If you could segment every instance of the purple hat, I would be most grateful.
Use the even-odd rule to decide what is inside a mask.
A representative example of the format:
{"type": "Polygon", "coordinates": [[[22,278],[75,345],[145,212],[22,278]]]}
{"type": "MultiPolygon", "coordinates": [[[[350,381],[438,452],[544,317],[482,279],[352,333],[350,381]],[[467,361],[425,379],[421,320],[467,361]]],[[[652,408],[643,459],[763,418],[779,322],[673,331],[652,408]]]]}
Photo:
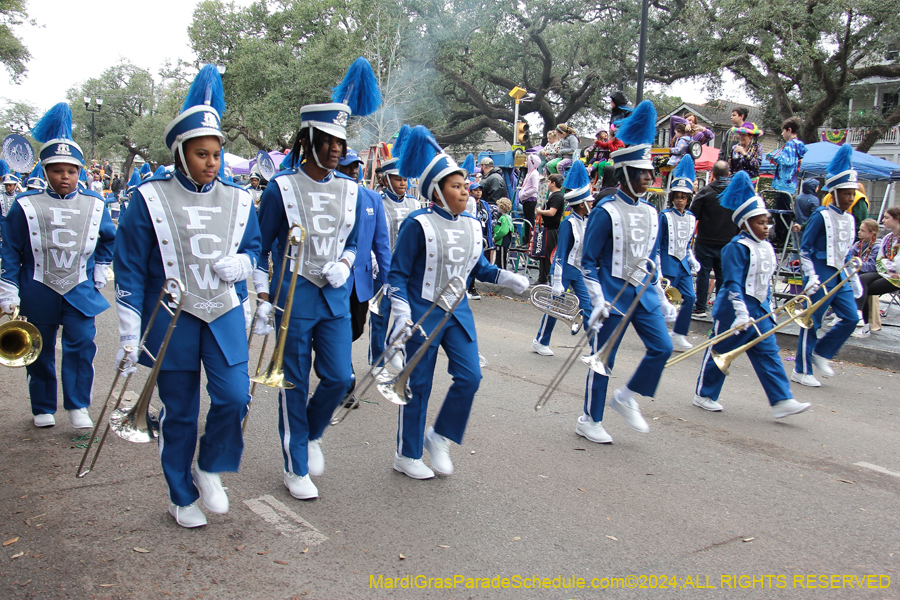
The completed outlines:
{"type": "Polygon", "coordinates": [[[755,137],[758,136],[763,135],[763,130],[759,129],[755,123],[749,122],[744,122],[741,127],[732,127],[731,132],[739,134],[748,134],[755,137]]]}

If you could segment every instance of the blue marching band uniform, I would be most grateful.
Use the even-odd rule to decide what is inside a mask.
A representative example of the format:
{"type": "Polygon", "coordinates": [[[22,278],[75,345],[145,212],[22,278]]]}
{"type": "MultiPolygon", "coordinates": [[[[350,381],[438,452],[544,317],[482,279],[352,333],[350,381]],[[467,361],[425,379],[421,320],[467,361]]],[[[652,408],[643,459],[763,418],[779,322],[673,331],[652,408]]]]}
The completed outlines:
{"type": "Polygon", "coordinates": [[[62,326],[62,372],[63,404],[74,428],[93,428],[87,409],[91,401],[94,375],[93,360],[96,353],[94,317],[110,307],[99,291],[107,282],[106,268],[112,260],[115,237],[115,229],[99,194],[76,188],[77,170],[83,170],[83,153],[71,137],[71,112],[67,104],[53,106],[32,131],[32,136],[43,144],[39,152],[41,163],[52,172],[69,170],[68,186],[62,195],[52,187],[25,192],[11,205],[2,222],[2,275],[0,279],[0,302],[3,312],[12,312],[15,306],[21,306],[21,314],[36,326],[42,337],[43,347],[36,361],[26,367],[34,424],[39,427],[54,426],[57,406],[56,341],[58,329],[62,326]]]}
{"type": "MultiPolygon", "coordinates": [[[[390,257],[394,254],[401,224],[408,215],[419,208],[417,200],[412,196],[404,193],[402,196],[396,193],[391,182],[391,176],[399,177],[398,158],[392,157],[382,163],[382,171],[384,178],[384,184],[379,190],[381,198],[383,212],[387,228],[390,257]]],[[[369,364],[377,366],[374,362],[384,353],[390,318],[391,308],[389,293],[384,293],[379,301],[378,309],[379,315],[370,310],[369,319],[369,364]]],[[[390,270],[390,264],[384,267],[378,259],[379,275],[386,277],[390,270]]],[[[399,136],[394,148],[396,153],[402,141],[399,136]]]]}
{"type": "MultiPolygon", "coordinates": [[[[674,351],[685,351],[693,347],[685,338],[690,326],[692,309],[695,296],[692,274],[700,270],[700,266],[694,255],[691,245],[697,221],[695,217],[689,210],[680,210],[672,206],[659,213],[659,249],[658,272],[669,281],[670,287],[680,292],[682,300],[671,334],[674,351]]],[[[679,162],[673,173],[669,197],[678,191],[688,195],[688,205],[692,196],[695,177],[693,160],[690,155],[686,155],[679,162]]]]}
{"type": "MultiPolygon", "coordinates": [[[[693,404],[708,411],[716,412],[724,410],[718,401],[726,376],[712,359],[713,353],[722,354],[748,343],[772,329],[775,323],[773,318],[760,319],[771,312],[771,279],[777,267],[775,251],[765,237],[759,237],[746,225],[749,218],[769,214],[764,202],[756,193],[749,177],[745,172],[738,172],[721,196],[721,206],[733,210],[733,222],[742,229],[722,250],[723,287],[713,306],[713,337],[731,328],[738,327],[734,334],[707,348],[703,356],[693,404]]],[[[794,400],[780,356],[775,336],[771,335],[747,350],[747,355],[766,393],[774,417],[779,418],[804,411],[811,405],[794,400]]]]}
{"type": "MultiPolygon", "coordinates": [[[[552,275],[552,290],[554,294],[560,295],[570,288],[578,299],[585,327],[592,312],[591,300],[582,273],[582,254],[589,209],[586,203],[592,199],[589,177],[582,161],[575,161],[562,186],[568,190],[565,194],[565,199],[573,211],[560,225],[552,275]],[[578,206],[584,206],[584,214],[579,214],[578,206]]],[[[557,319],[548,314],[544,314],[536,337],[532,344],[532,350],[544,356],[553,356],[549,344],[557,319]]]]}
{"type": "MultiPolygon", "coordinates": [[[[855,221],[853,215],[840,208],[837,196],[843,189],[858,190],[857,174],[851,163],[852,147],[846,143],[839,150],[828,167],[825,187],[835,195],[835,201],[828,206],[816,209],[805,225],[800,245],[800,253],[804,287],[812,302],[817,302],[826,292],[820,284],[840,271],[850,257],[850,251],[855,238],[855,221]]],[[[857,272],[850,279],[850,286],[844,285],[813,314],[813,326],[809,329],[801,329],[797,349],[795,367],[790,379],[805,386],[818,387],[822,384],[814,377],[814,367],[827,377],[833,376],[834,372],[829,362],[854,331],[859,319],[855,299],[864,293],[857,272]],[[820,339],[816,336],[829,305],[840,320],[820,339]]],[[[846,278],[846,271],[824,286],[831,290],[846,278]]]]}
{"type": "MultiPolygon", "coordinates": [[[[117,360],[126,359],[126,368],[138,358],[135,349],[167,278],[177,278],[185,288],[183,309],[156,382],[163,407],[159,418],[161,462],[170,497],[170,513],[182,527],[206,525],[206,517],[195,503],[199,496],[209,511],[222,514],[228,511],[228,502],[218,473],[238,470],[243,447],[241,425],[250,397],[244,310],[236,283],[248,278],[261,250],[257,218],[247,191],[218,177],[207,183],[199,183],[187,167],[186,146],[211,137],[221,146],[225,141],[219,125],[225,102],[203,103],[206,89],[222,87],[216,67],[206,65],[197,76],[180,115],[166,128],[165,141],[180,165],[175,171],[147,177],[131,193],[128,213],[120,222],[115,261],[116,290],[121,346],[117,360]],[[206,373],[211,404],[196,464],[192,465],[197,440],[200,403],[201,362],[206,373]]],[[[147,336],[147,349],[156,356],[171,319],[161,310],[147,336]]],[[[151,360],[142,353],[139,364],[151,366],[151,360]]]]}
{"type": "MultiPolygon", "coordinates": [[[[457,275],[467,284],[471,278],[507,286],[521,294],[528,287],[528,280],[490,264],[484,256],[480,222],[464,210],[467,193],[467,173],[460,168],[451,157],[444,153],[424,127],[418,126],[410,134],[399,151],[399,172],[402,177],[419,177],[419,193],[432,206],[411,212],[401,223],[389,276],[391,305],[395,323],[391,338],[392,343],[407,331],[406,319],[417,323],[436,300],[437,305],[422,325],[425,331],[432,333],[454,300],[438,294],[457,275]],[[441,182],[454,174],[461,176],[462,204],[451,209],[441,189],[441,182]]],[[[461,444],[473,401],[481,379],[475,324],[464,289],[456,291],[464,295],[449,320],[435,336],[424,356],[409,376],[411,395],[407,404],[400,407],[398,419],[397,449],[392,468],[416,479],[434,478],[434,471],[446,475],[452,474],[454,469],[449,453],[450,441],[461,444]],[[439,347],[445,348],[449,363],[448,371],[453,380],[433,425],[426,434],[425,425],[437,356],[439,347]],[[423,447],[428,449],[433,470],[422,462],[423,447]]],[[[406,356],[412,357],[426,341],[417,330],[406,340],[406,356]]]]}

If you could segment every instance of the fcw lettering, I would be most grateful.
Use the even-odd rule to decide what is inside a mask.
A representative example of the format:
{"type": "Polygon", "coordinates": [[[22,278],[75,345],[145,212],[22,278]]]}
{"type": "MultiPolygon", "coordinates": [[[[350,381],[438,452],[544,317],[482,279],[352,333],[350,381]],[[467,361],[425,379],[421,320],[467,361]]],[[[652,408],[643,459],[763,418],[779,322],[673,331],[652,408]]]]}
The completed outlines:
{"type": "MultiPolygon", "coordinates": [[[[72,229],[66,228],[66,221],[72,219],[74,216],[82,214],[80,210],[61,207],[49,207],[53,217],[49,225],[58,227],[51,232],[51,239],[53,244],[59,248],[69,248],[77,245],[77,232],[72,229]],[[60,237],[64,234],[76,238],[65,241],[60,237]]],[[[72,268],[77,251],[61,251],[51,247],[50,252],[57,268],[68,270],[72,268]]]]}
{"type": "Polygon", "coordinates": [[[649,230],[647,216],[642,214],[628,213],[629,221],[627,231],[630,242],[631,255],[635,257],[642,257],[646,256],[648,241],[648,236],[647,231],[649,230]]]}
{"type": "MultiPolygon", "coordinates": [[[[313,216],[311,220],[312,224],[312,228],[315,233],[322,234],[322,238],[318,235],[311,235],[311,240],[314,246],[316,254],[320,256],[330,256],[335,240],[334,234],[336,230],[332,224],[336,221],[336,217],[326,214],[319,214],[313,216]]],[[[309,194],[312,205],[309,210],[313,213],[321,212],[325,212],[325,206],[329,200],[333,200],[337,197],[333,194],[317,192],[313,192],[309,194]]]]}
{"type": "Polygon", "coordinates": [[[465,274],[465,265],[466,249],[456,245],[460,237],[465,233],[464,230],[457,230],[449,229],[445,231],[447,235],[447,241],[450,246],[447,253],[448,260],[452,263],[445,265],[449,279],[458,276],[464,278],[465,274]]]}
{"type": "MultiPolygon", "coordinates": [[[[223,253],[221,248],[223,240],[219,236],[209,233],[198,233],[191,236],[190,241],[191,254],[197,259],[205,261],[213,261],[219,258],[223,253]],[[207,242],[204,246],[211,246],[207,252],[201,246],[202,240],[207,242]]],[[[183,210],[187,211],[189,223],[185,228],[192,231],[203,231],[207,229],[206,223],[214,218],[213,216],[222,212],[222,207],[184,206],[183,210]]],[[[200,264],[191,264],[187,265],[200,289],[218,289],[220,280],[207,263],[203,267],[202,274],[200,264]]]]}

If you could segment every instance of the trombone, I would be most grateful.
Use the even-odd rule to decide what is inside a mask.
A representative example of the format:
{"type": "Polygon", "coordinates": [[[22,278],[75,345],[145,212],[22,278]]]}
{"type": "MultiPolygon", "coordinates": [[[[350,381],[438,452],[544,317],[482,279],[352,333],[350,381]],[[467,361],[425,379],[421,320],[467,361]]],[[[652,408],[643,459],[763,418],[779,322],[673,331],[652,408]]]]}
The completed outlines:
{"type": "MultiPolygon", "coordinates": [[[[282,310],[277,305],[282,287],[287,264],[291,258],[290,253],[292,248],[301,245],[305,238],[305,229],[299,224],[295,222],[291,226],[286,245],[275,293],[272,304],[273,310],[269,317],[269,324],[274,327],[274,311],[282,310]],[[299,228],[299,234],[292,233],[299,228]]],[[[264,338],[254,376],[251,380],[252,384],[250,390],[250,400],[247,405],[247,411],[242,423],[242,434],[245,433],[254,394],[258,383],[268,384],[258,380],[260,374],[265,353],[269,338],[269,333],[264,338]]],[[[298,256],[295,260],[295,267],[292,273],[291,286],[289,293],[291,304],[293,299],[294,287],[296,280],[296,274],[299,268],[300,261],[298,256]]],[[[251,329],[248,336],[248,353],[252,346],[253,336],[253,323],[251,323],[251,329]]],[[[283,379],[283,368],[282,370],[282,381],[283,379]]],[[[294,386],[291,384],[289,389],[294,386]]]]}
{"type": "Polygon", "coordinates": [[[789,317],[788,322],[794,321],[799,327],[806,329],[810,328],[812,322],[804,317],[811,302],[808,296],[800,294],[788,300],[781,306],[758,318],[752,320],[747,323],[737,327],[733,327],[719,334],[668,360],[665,365],[666,368],[678,363],[685,359],[698,353],[732,335],[739,329],[754,327],[759,323],[769,318],[773,318],[776,322],[781,313],[787,313],[789,317]],[[806,302],[806,307],[798,308],[800,302],[806,302]]]}
{"type": "MultiPolygon", "coordinates": [[[[574,348],[555,376],[551,380],[533,409],[537,411],[544,407],[568,373],[577,361],[585,345],[589,343],[595,333],[608,317],[603,317],[592,327],[586,328],[584,338],[574,348]]],[[[647,258],[642,258],[635,270],[646,273],[646,279],[642,285],[641,290],[636,296],[623,316],[622,320],[601,351],[597,353],[599,355],[604,349],[614,347],[610,343],[614,338],[621,337],[628,322],[643,294],[649,286],[656,269],[655,263],[647,258]],[[644,267],[644,263],[649,263],[649,269],[644,267]]],[[[619,299],[630,284],[626,281],[608,306],[610,311],[614,310],[619,299]]],[[[587,357],[581,357],[582,361],[592,366],[591,359],[598,355],[587,357]]]]}
{"type": "Polygon", "coordinates": [[[144,352],[153,362],[153,367],[149,376],[136,403],[130,410],[120,406],[134,371],[127,375],[115,402],[111,416],[88,467],[84,467],[102,423],[111,399],[127,365],[127,356],[134,348],[125,346],[125,355],[119,363],[117,373],[86,446],[83,456],[76,472],[76,478],[82,478],[92,471],[111,429],[120,437],[130,442],[141,443],[149,442],[157,437],[158,424],[155,418],[150,418],[149,409],[154,387],[173,332],[183,307],[185,290],[183,284],[175,278],[168,278],[165,282],[153,312],[138,346],[138,353],[144,352]],[[145,344],[160,308],[169,313],[171,319],[162,343],[155,357],[147,348],[145,344]]]}
{"type": "Polygon", "coordinates": [[[9,320],[0,326],[0,365],[14,368],[31,365],[38,357],[42,348],[42,338],[36,326],[30,323],[23,317],[19,316],[19,307],[17,306],[12,309],[9,320]]]}
{"type": "Polygon", "coordinates": [[[412,333],[404,335],[390,344],[374,362],[370,370],[365,374],[353,396],[353,403],[339,407],[332,418],[331,425],[338,425],[359,405],[359,399],[368,391],[372,384],[378,381],[377,390],[388,400],[399,405],[404,405],[409,402],[406,394],[408,377],[454,312],[466,294],[466,284],[461,276],[455,276],[439,291],[436,298],[428,309],[415,323],[407,319],[407,326],[412,333]],[[404,352],[405,344],[416,332],[420,332],[425,339],[424,343],[396,377],[383,382],[379,376],[382,370],[381,364],[386,364],[399,352],[404,352]],[[423,330],[423,324],[438,304],[441,299],[453,301],[448,303],[449,309],[430,335],[423,330]],[[450,297],[446,297],[449,291],[450,297]]]}
{"type": "Polygon", "coordinates": [[[809,297],[801,295],[797,296],[807,301],[807,307],[798,314],[790,319],[776,325],[773,329],[743,345],[728,352],[721,354],[712,351],[712,357],[716,365],[723,374],[728,375],[730,365],[736,357],[743,353],[795,320],[802,327],[808,329],[812,327],[814,313],[826,302],[854,275],[862,268],[862,260],[858,257],[852,257],[837,272],[822,283],[819,288],[824,289],[826,284],[846,270],[852,271],[847,276],[824,294],[822,298],[813,304],[809,304],[809,297]]]}
{"type": "Polygon", "coordinates": [[[581,328],[583,321],[581,317],[583,313],[580,307],[579,299],[574,293],[564,292],[560,295],[553,294],[551,286],[546,285],[537,285],[532,289],[531,302],[534,306],[549,316],[564,321],[570,325],[572,335],[576,335],[581,328]]]}

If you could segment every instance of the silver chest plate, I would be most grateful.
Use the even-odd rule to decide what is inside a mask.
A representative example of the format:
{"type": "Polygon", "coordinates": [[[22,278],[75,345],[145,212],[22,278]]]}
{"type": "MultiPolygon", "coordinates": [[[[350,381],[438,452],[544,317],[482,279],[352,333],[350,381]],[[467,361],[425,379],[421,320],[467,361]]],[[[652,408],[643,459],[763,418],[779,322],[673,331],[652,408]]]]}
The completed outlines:
{"type": "Polygon", "coordinates": [[[584,232],[586,220],[573,214],[569,219],[573,240],[571,249],[567,257],[567,263],[580,271],[581,267],[582,249],[584,237],[584,232]]]}
{"type": "Polygon", "coordinates": [[[246,191],[218,183],[209,192],[199,193],[188,191],[175,180],[146,182],[139,187],[151,217],[164,267],[166,277],[174,277],[183,282],[186,290],[184,310],[205,322],[211,322],[240,304],[233,285],[221,281],[212,266],[222,258],[236,254],[243,236],[252,203],[246,191]]]}
{"type": "MultiPolygon", "coordinates": [[[[414,217],[421,226],[424,234],[426,250],[425,274],[423,279],[421,297],[429,302],[434,302],[436,292],[442,290],[452,278],[459,276],[465,281],[477,263],[482,252],[481,225],[476,219],[462,215],[454,220],[449,220],[430,211],[414,217]]],[[[453,301],[441,296],[438,304],[445,310],[449,310],[453,301]]]]}
{"type": "MultiPolygon", "coordinates": [[[[306,231],[305,242],[299,247],[301,264],[299,274],[319,288],[328,284],[322,273],[322,269],[327,263],[339,260],[357,217],[356,212],[358,185],[350,180],[333,177],[324,182],[314,181],[301,168],[294,173],[278,177],[272,184],[279,186],[288,223],[299,223],[306,231]]],[[[289,269],[294,269],[293,261],[298,259],[295,251],[289,269]]]]}
{"type": "Polygon", "coordinates": [[[611,274],[626,281],[634,286],[642,285],[644,275],[642,271],[637,271],[640,259],[649,257],[654,250],[658,231],[658,214],[655,208],[643,202],[633,205],[618,199],[605,203],[601,206],[610,214],[613,237],[612,242],[613,250],[611,274]]]}
{"type": "Polygon", "coordinates": [[[695,216],[688,214],[680,215],[676,212],[670,211],[664,213],[666,217],[668,230],[668,254],[680,261],[686,256],[696,222],[695,216]]]}
{"type": "Polygon", "coordinates": [[[828,266],[838,269],[842,267],[855,239],[855,219],[851,213],[839,213],[827,208],[822,212],[826,233],[826,262],[828,266]]]}
{"type": "Polygon", "coordinates": [[[754,297],[760,302],[765,302],[768,298],[771,281],[777,265],[776,256],[772,246],[768,241],[760,242],[743,237],[739,242],[749,249],[749,264],[747,278],[745,282],[745,294],[754,297]]]}
{"type": "Polygon", "coordinates": [[[410,213],[418,209],[417,201],[412,197],[406,196],[397,201],[392,200],[388,195],[382,192],[382,198],[384,210],[389,232],[391,253],[395,247],[400,226],[403,220],[410,213]]]}
{"type": "Polygon", "coordinates": [[[34,255],[34,280],[42,283],[62,296],[88,278],[86,268],[88,260],[95,249],[104,206],[103,201],[95,197],[79,193],[70,199],[55,198],[46,193],[23,197],[19,203],[27,218],[30,244],[34,255]]]}

